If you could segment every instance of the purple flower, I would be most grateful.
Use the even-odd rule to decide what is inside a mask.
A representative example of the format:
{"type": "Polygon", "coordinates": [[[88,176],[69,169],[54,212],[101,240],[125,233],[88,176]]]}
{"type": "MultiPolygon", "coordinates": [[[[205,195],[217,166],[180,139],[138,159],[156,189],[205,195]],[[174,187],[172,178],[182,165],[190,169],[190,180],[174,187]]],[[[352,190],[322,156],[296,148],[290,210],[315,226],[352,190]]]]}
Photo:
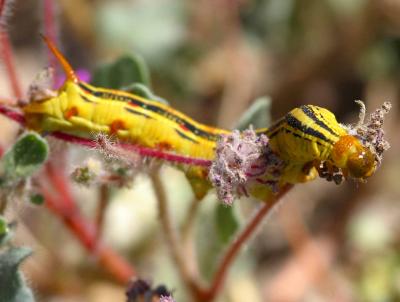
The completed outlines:
{"type": "Polygon", "coordinates": [[[269,186],[274,190],[275,179],[279,178],[281,172],[284,165],[282,161],[272,152],[268,145],[268,138],[264,135],[257,135],[252,128],[241,132],[234,130],[231,134],[222,136],[217,144],[216,151],[216,157],[211,166],[209,174],[210,180],[216,189],[219,199],[226,204],[231,205],[234,199],[243,195],[248,195],[246,188],[251,180],[257,181],[269,186]],[[263,176],[268,176],[268,181],[264,181],[263,176]]]}
{"type": "Polygon", "coordinates": [[[170,296],[161,296],[160,298],[160,302],[175,302],[175,300],[170,296]]]}
{"type": "MultiPolygon", "coordinates": [[[[91,75],[89,71],[85,69],[80,68],[75,71],[75,72],[79,80],[83,81],[84,82],[90,82],[91,78],[91,75]]],[[[55,81],[55,88],[58,89],[63,85],[66,79],[65,73],[61,75],[57,75],[55,81]]]]}

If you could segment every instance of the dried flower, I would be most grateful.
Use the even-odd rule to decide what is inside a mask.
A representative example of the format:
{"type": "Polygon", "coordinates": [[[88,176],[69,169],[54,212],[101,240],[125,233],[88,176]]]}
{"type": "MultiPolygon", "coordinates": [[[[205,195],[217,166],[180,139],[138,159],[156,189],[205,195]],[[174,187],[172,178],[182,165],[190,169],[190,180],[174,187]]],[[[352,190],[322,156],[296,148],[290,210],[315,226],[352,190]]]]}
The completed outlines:
{"type": "Polygon", "coordinates": [[[78,167],[72,172],[71,176],[72,180],[79,184],[81,184],[85,186],[89,186],[95,183],[97,183],[104,172],[103,171],[102,163],[98,160],[93,158],[89,158],[81,167],[78,167]]]}
{"type": "Polygon", "coordinates": [[[270,185],[274,191],[278,181],[277,181],[284,165],[283,161],[272,152],[268,146],[268,138],[264,135],[257,135],[254,130],[251,128],[241,133],[236,130],[230,134],[222,136],[216,147],[216,157],[211,166],[209,176],[212,183],[216,188],[219,199],[226,204],[231,205],[234,199],[243,195],[247,195],[246,187],[250,181],[255,181],[270,185]],[[264,180],[266,174],[268,177],[268,181],[264,180]]]}
{"type": "Polygon", "coordinates": [[[127,302],[151,301],[170,302],[174,302],[171,294],[164,285],[160,285],[153,289],[149,281],[138,279],[131,282],[128,286],[126,293],[127,298],[127,302]]]}
{"type": "Polygon", "coordinates": [[[52,87],[52,82],[54,75],[54,71],[51,67],[45,69],[38,73],[30,85],[28,89],[27,96],[28,102],[33,102],[57,96],[57,92],[52,87]]]}
{"type": "Polygon", "coordinates": [[[350,134],[357,136],[366,147],[370,149],[375,156],[378,166],[381,162],[383,157],[383,153],[390,148],[390,144],[384,139],[384,131],[383,129],[384,117],[390,110],[392,106],[390,102],[384,102],[382,106],[371,113],[367,121],[365,122],[365,117],[366,113],[365,104],[360,101],[355,101],[361,106],[359,122],[355,126],[351,125],[346,127],[350,134]]]}
{"type": "Polygon", "coordinates": [[[161,302],[175,302],[175,300],[170,296],[161,296],[160,301],[161,302]]]}

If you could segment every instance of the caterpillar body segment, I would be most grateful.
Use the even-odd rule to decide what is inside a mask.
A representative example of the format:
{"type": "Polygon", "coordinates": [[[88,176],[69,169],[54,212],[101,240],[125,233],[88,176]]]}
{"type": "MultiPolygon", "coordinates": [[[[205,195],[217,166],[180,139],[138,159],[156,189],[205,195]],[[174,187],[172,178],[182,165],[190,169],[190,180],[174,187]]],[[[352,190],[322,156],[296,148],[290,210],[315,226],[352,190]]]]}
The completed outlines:
{"type": "MultiPolygon", "coordinates": [[[[61,63],[67,75],[67,79],[62,87],[57,91],[56,96],[33,101],[23,108],[28,127],[41,132],[59,131],[75,135],[87,137],[94,133],[105,133],[131,143],[197,158],[214,159],[216,143],[221,135],[230,134],[228,130],[211,127],[197,122],[180,112],[167,105],[123,91],[95,87],[79,80],[66,60],[53,44],[46,39],[50,49],[61,63]]],[[[333,113],[326,109],[311,105],[304,105],[291,111],[269,128],[258,129],[255,133],[268,135],[270,148],[287,164],[280,180],[280,184],[310,181],[318,175],[317,171],[323,161],[329,166],[342,169],[346,175],[361,179],[368,177],[375,171],[376,167],[374,155],[356,137],[349,135],[346,129],[338,123],[333,113]]],[[[184,170],[197,196],[200,197],[206,193],[210,186],[207,180],[208,170],[201,167],[191,167],[184,170]]],[[[262,198],[272,193],[270,188],[261,182],[249,188],[252,195],[262,198]]]]}

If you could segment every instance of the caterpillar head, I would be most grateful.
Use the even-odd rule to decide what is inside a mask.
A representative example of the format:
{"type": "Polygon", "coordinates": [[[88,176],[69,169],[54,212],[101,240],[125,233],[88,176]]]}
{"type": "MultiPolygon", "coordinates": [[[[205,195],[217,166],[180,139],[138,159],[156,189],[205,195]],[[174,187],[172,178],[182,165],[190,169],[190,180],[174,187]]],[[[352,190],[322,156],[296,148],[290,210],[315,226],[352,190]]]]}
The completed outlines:
{"type": "Polygon", "coordinates": [[[350,135],[345,135],[340,138],[338,142],[334,145],[332,153],[332,159],[335,165],[342,169],[346,173],[352,178],[363,180],[371,176],[375,171],[377,167],[377,161],[375,156],[370,149],[366,147],[361,143],[359,139],[354,136],[350,135]]]}

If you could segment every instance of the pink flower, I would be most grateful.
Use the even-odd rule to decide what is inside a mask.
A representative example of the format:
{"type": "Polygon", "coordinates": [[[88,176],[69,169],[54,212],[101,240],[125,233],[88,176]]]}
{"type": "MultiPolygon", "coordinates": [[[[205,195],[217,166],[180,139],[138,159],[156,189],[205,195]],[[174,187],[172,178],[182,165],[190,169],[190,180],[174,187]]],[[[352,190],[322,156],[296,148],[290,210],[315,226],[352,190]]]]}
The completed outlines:
{"type": "MultiPolygon", "coordinates": [[[[85,69],[79,68],[75,72],[79,80],[83,81],[84,82],[90,82],[91,78],[91,75],[89,71],[85,69]]],[[[62,75],[57,75],[55,81],[55,89],[59,89],[64,83],[66,79],[66,77],[63,73],[62,75]]]]}

